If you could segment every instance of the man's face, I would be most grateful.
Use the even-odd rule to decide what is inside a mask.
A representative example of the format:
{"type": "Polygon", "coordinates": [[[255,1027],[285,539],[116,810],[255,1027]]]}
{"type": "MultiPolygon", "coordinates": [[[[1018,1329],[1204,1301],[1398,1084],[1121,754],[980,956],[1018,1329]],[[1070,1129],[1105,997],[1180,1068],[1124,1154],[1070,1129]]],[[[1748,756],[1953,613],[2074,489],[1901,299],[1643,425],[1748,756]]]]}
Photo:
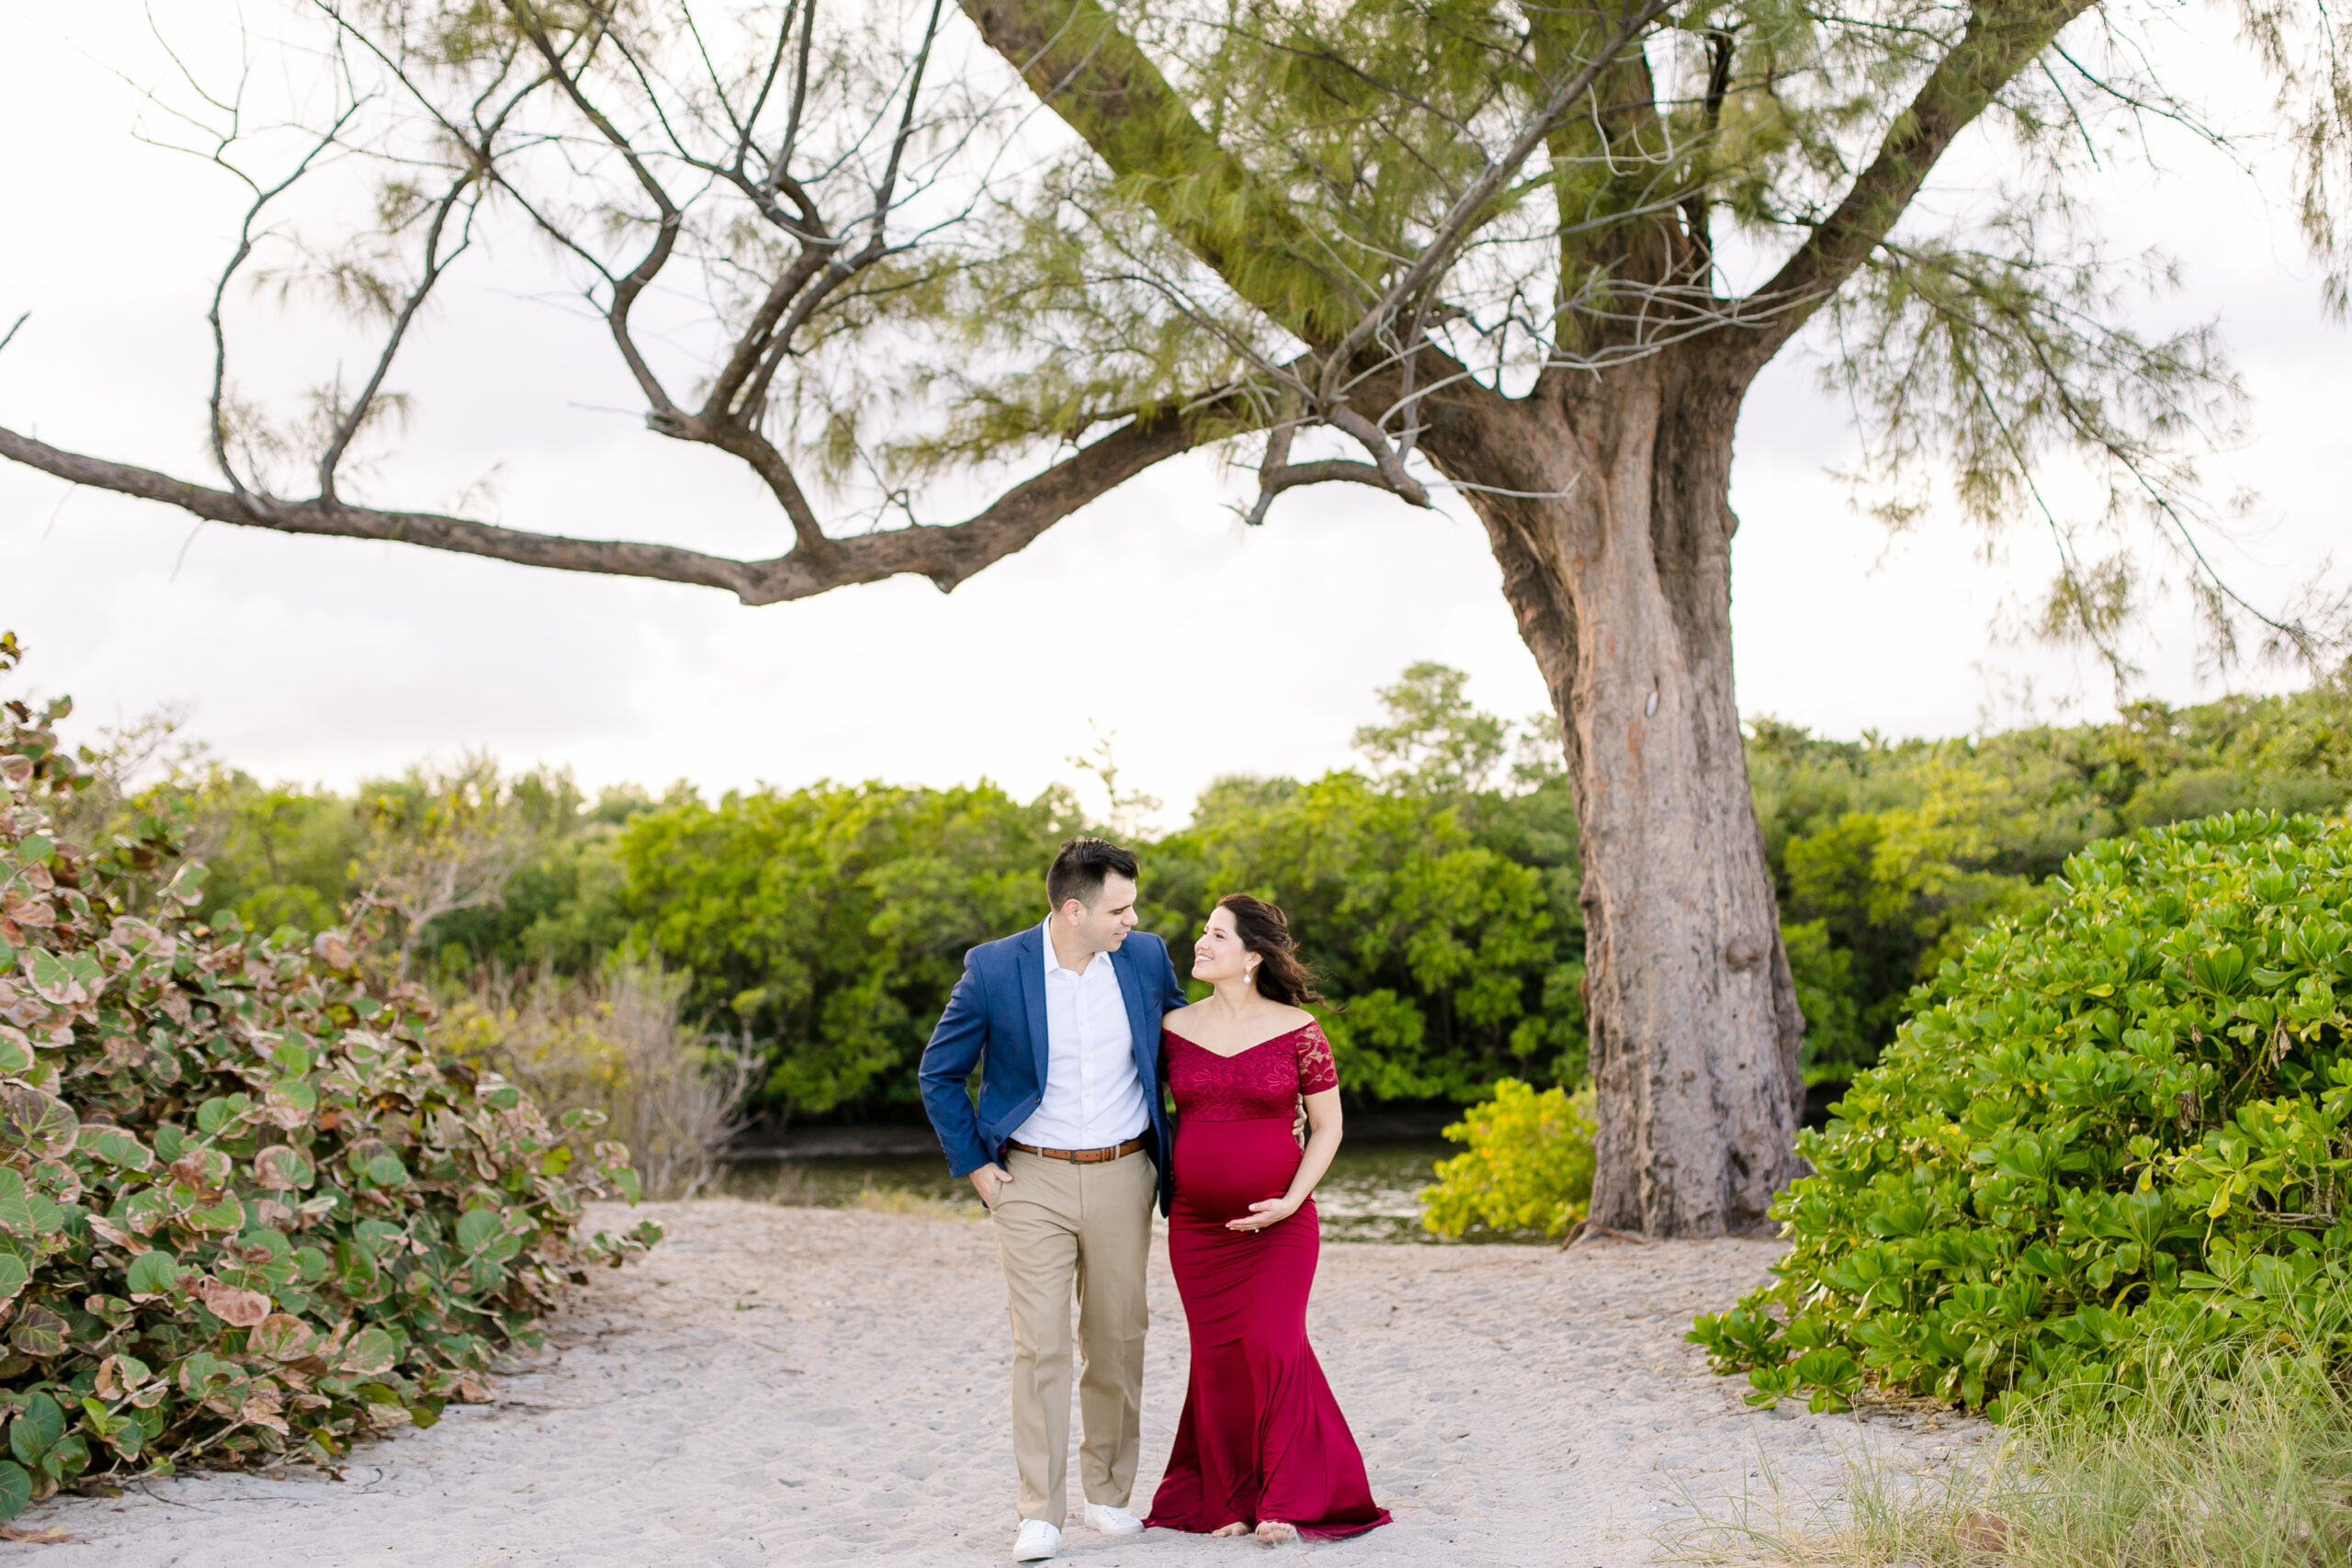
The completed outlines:
{"type": "Polygon", "coordinates": [[[1119,948],[1127,933],[1138,923],[1136,913],[1137,884],[1133,880],[1114,872],[1107,874],[1091,908],[1076,899],[1067,900],[1057,917],[1089,952],[1108,952],[1119,948]]]}

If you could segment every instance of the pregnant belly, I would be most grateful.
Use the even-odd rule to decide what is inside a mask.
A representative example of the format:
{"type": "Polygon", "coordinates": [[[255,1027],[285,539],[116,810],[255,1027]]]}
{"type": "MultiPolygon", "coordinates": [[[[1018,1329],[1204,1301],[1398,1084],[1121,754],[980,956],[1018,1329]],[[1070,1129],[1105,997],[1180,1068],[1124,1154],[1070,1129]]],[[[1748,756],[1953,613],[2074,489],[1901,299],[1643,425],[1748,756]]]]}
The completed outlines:
{"type": "Polygon", "coordinates": [[[1227,1122],[1180,1122],[1174,1148],[1175,1204],[1201,1217],[1220,1223],[1247,1213],[1251,1202],[1283,1197],[1304,1156],[1287,1119],[1256,1119],[1227,1122]]]}

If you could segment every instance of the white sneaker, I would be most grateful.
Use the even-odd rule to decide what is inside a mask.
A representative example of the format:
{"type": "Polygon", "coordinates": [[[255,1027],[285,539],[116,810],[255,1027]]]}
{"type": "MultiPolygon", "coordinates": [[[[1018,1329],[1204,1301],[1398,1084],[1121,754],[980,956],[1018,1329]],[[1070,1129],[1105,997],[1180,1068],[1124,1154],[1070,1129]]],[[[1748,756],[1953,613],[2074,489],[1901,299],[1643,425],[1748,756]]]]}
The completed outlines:
{"type": "Polygon", "coordinates": [[[1086,1525],[1107,1536],[1121,1537],[1132,1536],[1141,1533],[1145,1527],[1142,1521],[1127,1508],[1090,1503],[1084,1507],[1083,1519],[1086,1525]]]}
{"type": "Polygon", "coordinates": [[[1021,1524],[1013,1555],[1015,1562],[1035,1562],[1051,1558],[1058,1551],[1062,1532],[1054,1525],[1042,1519],[1023,1519],[1021,1524]]]}

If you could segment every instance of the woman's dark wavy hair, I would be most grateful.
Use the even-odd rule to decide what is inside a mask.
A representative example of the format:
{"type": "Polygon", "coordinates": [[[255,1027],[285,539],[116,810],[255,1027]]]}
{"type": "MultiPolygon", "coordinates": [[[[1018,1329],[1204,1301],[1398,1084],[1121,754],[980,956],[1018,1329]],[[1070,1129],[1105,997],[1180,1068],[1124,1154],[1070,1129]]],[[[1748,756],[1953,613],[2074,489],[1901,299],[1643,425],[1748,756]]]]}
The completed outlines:
{"type": "Polygon", "coordinates": [[[1255,988],[1272,1000],[1297,1007],[1325,1001],[1317,987],[1319,976],[1300,959],[1283,911],[1276,905],[1246,894],[1230,894],[1219,899],[1217,907],[1231,913],[1238,935],[1246,950],[1261,958],[1255,976],[1255,988]]]}

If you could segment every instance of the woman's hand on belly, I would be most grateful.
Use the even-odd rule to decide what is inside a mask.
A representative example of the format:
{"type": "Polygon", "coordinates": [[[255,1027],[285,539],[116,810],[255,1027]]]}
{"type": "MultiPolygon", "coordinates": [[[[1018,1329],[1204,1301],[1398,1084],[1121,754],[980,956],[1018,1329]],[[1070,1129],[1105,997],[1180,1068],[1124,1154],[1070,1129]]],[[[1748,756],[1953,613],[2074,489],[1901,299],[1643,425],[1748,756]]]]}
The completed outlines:
{"type": "Polygon", "coordinates": [[[1290,1217],[1302,1206],[1304,1200],[1294,1201],[1286,1196],[1250,1203],[1249,1213],[1227,1222],[1226,1229],[1245,1232],[1262,1230],[1290,1217]]]}

